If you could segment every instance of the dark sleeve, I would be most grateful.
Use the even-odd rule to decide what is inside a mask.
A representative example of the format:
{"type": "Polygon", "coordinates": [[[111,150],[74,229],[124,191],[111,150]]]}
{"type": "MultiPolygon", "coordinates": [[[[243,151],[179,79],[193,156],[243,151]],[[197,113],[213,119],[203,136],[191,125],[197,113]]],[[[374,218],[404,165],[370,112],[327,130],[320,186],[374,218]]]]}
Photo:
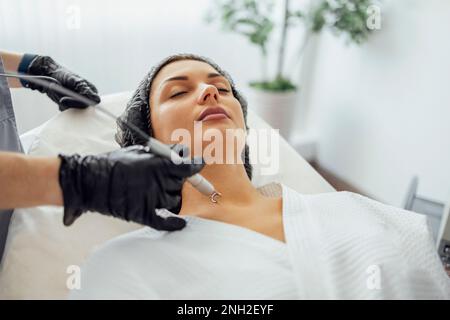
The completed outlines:
{"type": "MultiPolygon", "coordinates": [[[[6,77],[0,77],[0,150],[5,151],[23,152],[18,133],[15,118],[11,97],[6,77]]],[[[3,255],[8,232],[8,229],[13,210],[0,210],[0,262],[3,255]]],[[[3,63],[0,56],[0,73],[4,73],[3,63]]]]}

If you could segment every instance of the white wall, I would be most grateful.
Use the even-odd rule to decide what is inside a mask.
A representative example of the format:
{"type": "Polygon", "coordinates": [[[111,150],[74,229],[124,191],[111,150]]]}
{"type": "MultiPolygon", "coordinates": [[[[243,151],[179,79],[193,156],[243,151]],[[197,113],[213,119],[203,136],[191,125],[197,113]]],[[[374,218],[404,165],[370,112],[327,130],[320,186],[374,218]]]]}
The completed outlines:
{"type": "MultiPolygon", "coordinates": [[[[101,94],[135,89],[142,78],[153,65],[170,54],[185,52],[200,54],[209,57],[230,73],[240,89],[245,91],[248,81],[258,79],[261,75],[261,62],[259,49],[249,43],[247,39],[237,34],[221,32],[219,24],[206,25],[203,18],[213,2],[206,0],[187,1],[183,0],[94,0],[0,0],[0,48],[16,51],[46,54],[90,80],[97,86],[101,94]],[[79,10],[79,28],[74,28],[76,24],[76,12],[72,9],[79,10]]],[[[28,110],[33,107],[19,106],[23,109],[17,111],[18,125],[21,132],[26,131],[49,118],[55,111],[45,109],[42,113],[29,116],[28,110]]],[[[274,70],[278,31],[269,49],[272,61],[268,68],[274,70]]],[[[275,12],[276,16],[280,17],[282,2],[278,2],[275,12]]]]}
{"type": "MultiPolygon", "coordinates": [[[[450,201],[450,11],[450,2],[446,0],[384,0],[382,8],[382,28],[373,35],[369,42],[360,47],[344,45],[343,40],[324,33],[318,43],[314,58],[308,61],[309,76],[303,79],[307,90],[303,98],[304,107],[308,115],[308,133],[318,137],[318,156],[321,164],[341,177],[374,197],[394,205],[401,206],[411,178],[415,174],[419,175],[419,194],[440,201],[450,201]]],[[[304,130],[299,130],[297,134],[304,134],[304,130]]]]}

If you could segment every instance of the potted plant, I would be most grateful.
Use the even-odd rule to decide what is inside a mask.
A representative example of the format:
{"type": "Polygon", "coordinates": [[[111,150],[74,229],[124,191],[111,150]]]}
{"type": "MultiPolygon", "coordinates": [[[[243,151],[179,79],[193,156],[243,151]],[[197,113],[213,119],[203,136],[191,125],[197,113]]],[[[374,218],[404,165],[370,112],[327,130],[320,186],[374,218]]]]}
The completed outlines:
{"type": "Polygon", "coordinates": [[[249,85],[252,90],[252,108],[275,128],[280,129],[280,133],[288,139],[292,129],[292,121],[299,97],[299,85],[284,73],[286,54],[286,41],[289,28],[300,23],[304,24],[305,32],[303,38],[299,42],[299,49],[296,55],[297,61],[289,69],[294,69],[301,60],[312,35],[317,34],[325,27],[329,28],[336,34],[346,34],[349,41],[359,44],[366,40],[371,30],[367,27],[366,22],[368,18],[368,8],[371,4],[369,0],[312,0],[306,10],[290,10],[290,0],[283,0],[283,18],[281,22],[281,35],[278,47],[276,72],[274,76],[269,76],[267,71],[268,53],[268,45],[275,26],[273,15],[274,0],[217,0],[206,16],[206,21],[210,23],[219,20],[223,30],[235,32],[243,35],[260,48],[262,59],[261,74],[261,80],[251,81],[249,85]]]}

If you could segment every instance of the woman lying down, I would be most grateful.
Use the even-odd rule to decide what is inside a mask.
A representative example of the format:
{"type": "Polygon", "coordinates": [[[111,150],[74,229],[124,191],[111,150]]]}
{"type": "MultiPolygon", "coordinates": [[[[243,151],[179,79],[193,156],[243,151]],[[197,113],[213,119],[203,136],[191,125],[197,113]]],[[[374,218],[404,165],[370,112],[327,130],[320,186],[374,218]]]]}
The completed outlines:
{"type": "MultiPolygon", "coordinates": [[[[186,227],[179,231],[160,231],[147,227],[115,238],[93,253],[84,266],[81,275],[81,289],[72,291],[69,298],[94,299],[124,298],[135,299],[450,299],[450,283],[436,252],[425,216],[389,206],[351,192],[334,192],[311,195],[301,194],[284,185],[271,184],[258,189],[251,184],[252,169],[249,163],[249,150],[246,145],[236,152],[242,153],[243,162],[234,164],[206,164],[201,172],[223,195],[216,205],[186,182],[182,190],[182,204],[179,212],[159,211],[160,215],[178,215],[187,220],[186,227]]],[[[176,129],[187,129],[195,141],[194,124],[201,121],[203,132],[211,127],[225,133],[225,129],[247,129],[246,119],[247,103],[236,89],[229,75],[213,62],[203,57],[185,54],[168,57],[152,69],[135,93],[122,117],[147,131],[162,142],[173,143],[171,136],[176,129]],[[204,109],[218,107],[226,116],[210,115],[205,117],[204,109]]],[[[123,146],[146,143],[120,125],[117,140],[123,146]]],[[[204,149],[212,141],[200,141],[204,149]]],[[[191,155],[198,156],[190,145],[191,155]]]]}

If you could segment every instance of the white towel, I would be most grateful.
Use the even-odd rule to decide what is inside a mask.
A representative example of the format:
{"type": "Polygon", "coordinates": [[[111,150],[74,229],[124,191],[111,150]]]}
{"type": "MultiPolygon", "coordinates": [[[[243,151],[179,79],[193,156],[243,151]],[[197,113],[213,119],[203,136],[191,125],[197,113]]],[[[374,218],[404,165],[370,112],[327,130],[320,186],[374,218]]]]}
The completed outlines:
{"type": "Polygon", "coordinates": [[[272,184],[260,189],[263,194],[274,196],[283,194],[283,221],[286,243],[243,227],[187,215],[187,228],[176,232],[168,232],[145,228],[116,238],[94,253],[82,270],[81,290],[72,290],[70,297],[74,299],[116,298],[157,299],[450,299],[450,281],[439,260],[425,216],[383,204],[352,192],[334,192],[311,195],[300,194],[286,186],[272,184]]]}

